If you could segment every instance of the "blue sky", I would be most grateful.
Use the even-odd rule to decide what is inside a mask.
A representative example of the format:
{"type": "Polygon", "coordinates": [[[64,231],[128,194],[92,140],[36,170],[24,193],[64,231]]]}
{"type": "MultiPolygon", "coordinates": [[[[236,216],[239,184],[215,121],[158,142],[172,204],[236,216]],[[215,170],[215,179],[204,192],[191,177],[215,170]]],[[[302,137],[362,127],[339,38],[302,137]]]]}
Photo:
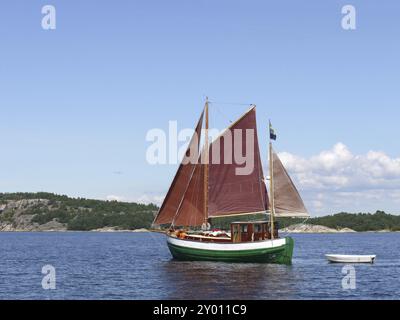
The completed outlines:
{"type": "MultiPolygon", "coordinates": [[[[0,3],[0,117],[1,121],[0,192],[27,191],[47,191],[83,197],[104,199],[114,196],[127,200],[159,199],[165,193],[176,170],[174,165],[152,167],[146,162],[145,155],[149,143],[144,138],[151,128],[167,128],[169,120],[177,120],[180,128],[193,127],[203,106],[205,94],[215,101],[256,103],[260,134],[264,133],[268,118],[272,119],[279,136],[275,148],[285,154],[285,159],[313,215],[345,210],[356,211],[374,211],[380,208],[400,214],[400,152],[399,148],[400,54],[400,3],[396,1],[199,1],[54,1],[7,1],[0,3]],[[341,7],[350,3],[357,9],[357,30],[347,32],[341,28],[341,7]],[[47,4],[54,5],[57,11],[57,30],[46,31],[41,28],[41,7],[47,4]],[[330,159],[338,159],[332,167],[320,169],[325,154],[330,159]],[[340,182],[340,173],[352,176],[351,183],[340,182]],[[299,162],[314,164],[296,167],[299,162]],[[360,166],[367,168],[361,173],[357,170],[360,166]],[[321,183],[310,183],[311,178],[321,183]]],[[[239,106],[216,104],[214,126],[222,125],[221,113],[232,119],[247,108],[239,106]]]]}

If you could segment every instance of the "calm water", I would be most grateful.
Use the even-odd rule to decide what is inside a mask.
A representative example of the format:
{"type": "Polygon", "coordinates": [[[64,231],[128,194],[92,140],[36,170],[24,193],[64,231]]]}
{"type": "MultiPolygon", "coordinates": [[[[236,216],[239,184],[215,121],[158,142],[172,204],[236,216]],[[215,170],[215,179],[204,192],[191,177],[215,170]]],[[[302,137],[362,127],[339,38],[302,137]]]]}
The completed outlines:
{"type": "Polygon", "coordinates": [[[0,299],[398,299],[400,295],[400,233],[380,234],[294,235],[296,243],[293,266],[286,266],[255,264],[235,264],[173,261],[166,246],[164,235],[158,234],[108,233],[0,233],[0,299]],[[342,287],[342,265],[328,264],[324,257],[325,253],[378,254],[377,264],[371,265],[356,265],[357,289],[345,292],[342,287]],[[47,291],[42,289],[42,267],[49,264],[56,268],[57,290],[47,291]]]}

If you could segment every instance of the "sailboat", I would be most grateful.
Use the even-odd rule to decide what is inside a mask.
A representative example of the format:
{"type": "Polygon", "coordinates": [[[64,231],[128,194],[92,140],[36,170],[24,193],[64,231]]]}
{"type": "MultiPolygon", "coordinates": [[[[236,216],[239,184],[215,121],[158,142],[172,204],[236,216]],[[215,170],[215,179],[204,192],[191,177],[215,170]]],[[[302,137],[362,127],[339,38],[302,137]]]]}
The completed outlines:
{"type": "Polygon", "coordinates": [[[207,99],[188,148],[156,217],[152,225],[168,227],[167,244],[172,255],[176,260],[195,261],[246,262],[291,264],[294,246],[294,240],[290,237],[279,238],[276,218],[285,217],[310,217],[299,193],[274,149],[272,143],[276,136],[270,124],[269,159],[269,178],[264,177],[257,133],[256,106],[251,105],[249,110],[227,128],[223,133],[210,143],[209,132],[209,103],[207,99]],[[239,147],[243,150],[252,152],[253,170],[245,174],[237,174],[243,167],[243,163],[235,158],[239,147]],[[212,229],[213,218],[228,218],[238,220],[230,224],[230,230],[212,229]],[[266,217],[260,221],[241,221],[240,217],[253,215],[266,217]],[[253,132],[253,139],[246,139],[245,134],[239,135],[235,132],[253,132]],[[203,145],[201,149],[200,137],[204,132],[203,145]],[[269,179],[269,194],[267,185],[269,179]],[[202,128],[205,121],[205,130],[202,128]]]}

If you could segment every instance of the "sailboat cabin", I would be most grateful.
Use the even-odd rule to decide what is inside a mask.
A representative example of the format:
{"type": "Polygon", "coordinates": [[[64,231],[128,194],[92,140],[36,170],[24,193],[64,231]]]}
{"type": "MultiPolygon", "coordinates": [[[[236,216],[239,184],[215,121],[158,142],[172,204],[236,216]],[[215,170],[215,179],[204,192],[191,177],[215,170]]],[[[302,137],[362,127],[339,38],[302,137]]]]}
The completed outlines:
{"type": "Polygon", "coordinates": [[[271,237],[270,227],[268,222],[264,221],[259,221],[255,222],[235,222],[231,224],[231,239],[233,243],[252,242],[268,240],[273,238],[278,239],[278,230],[275,224],[274,237],[271,237]]]}
{"type": "Polygon", "coordinates": [[[273,228],[275,228],[273,238],[270,229],[270,223],[266,221],[249,221],[245,222],[235,222],[231,223],[230,233],[219,229],[215,229],[210,231],[192,232],[188,232],[182,229],[174,232],[172,232],[172,236],[184,240],[206,242],[229,243],[240,243],[264,241],[274,239],[278,239],[278,228],[276,223],[273,228]]]}

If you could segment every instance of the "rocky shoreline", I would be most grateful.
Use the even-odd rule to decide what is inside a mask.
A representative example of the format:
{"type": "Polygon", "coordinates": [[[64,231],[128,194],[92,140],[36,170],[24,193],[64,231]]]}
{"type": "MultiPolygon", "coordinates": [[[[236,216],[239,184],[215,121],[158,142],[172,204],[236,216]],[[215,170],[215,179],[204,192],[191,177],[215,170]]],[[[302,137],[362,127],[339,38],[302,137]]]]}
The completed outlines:
{"type": "Polygon", "coordinates": [[[40,228],[35,227],[29,228],[15,228],[10,225],[0,225],[0,233],[3,232],[39,232],[37,233],[44,232],[88,232],[111,233],[143,233],[154,232],[145,228],[130,230],[122,230],[111,228],[107,228],[95,229],[87,231],[69,230],[65,228],[56,228],[58,229],[48,228],[48,229],[40,227],[40,228]]]}
{"type": "MultiPolygon", "coordinates": [[[[77,232],[120,233],[150,233],[148,232],[165,233],[159,230],[154,230],[142,228],[133,230],[126,230],[120,229],[113,227],[108,227],[86,231],[81,231],[67,230],[62,224],[58,225],[51,223],[45,225],[35,226],[27,226],[23,228],[15,228],[9,224],[0,224],[0,232],[77,232]]],[[[280,234],[328,234],[361,233],[348,228],[338,229],[329,228],[324,226],[316,225],[300,224],[296,224],[283,229],[279,230],[280,234]]],[[[370,233],[389,233],[395,231],[385,230],[381,230],[377,231],[364,231],[370,233]]]]}
{"type": "MultiPolygon", "coordinates": [[[[61,232],[70,233],[76,232],[109,233],[148,233],[152,232],[161,233],[165,233],[160,231],[154,230],[144,229],[144,228],[132,230],[122,230],[111,228],[105,228],[97,229],[86,231],[80,231],[68,230],[65,228],[56,229],[32,228],[23,228],[25,229],[14,228],[8,225],[0,225],[0,233],[5,232],[39,232],[61,232]]],[[[359,232],[347,228],[341,229],[334,229],[321,226],[305,227],[307,228],[294,227],[290,227],[279,230],[280,234],[334,234],[357,233],[396,233],[396,231],[386,230],[371,231],[359,232]]]]}
{"type": "Polygon", "coordinates": [[[329,228],[324,226],[317,225],[303,224],[296,224],[280,230],[281,233],[313,233],[317,234],[324,233],[355,233],[357,232],[353,230],[348,228],[338,229],[329,228]]]}
{"type": "MultiPolygon", "coordinates": [[[[99,205],[104,212],[111,211],[115,207],[107,208],[108,202],[99,201],[94,204],[82,202],[82,206],[79,206],[81,203],[77,200],[67,198],[66,203],[61,201],[38,198],[36,199],[6,200],[0,200],[0,232],[73,232],[81,230],[86,230],[90,232],[149,232],[149,230],[143,228],[139,228],[140,223],[137,224],[139,229],[134,230],[121,226],[114,226],[98,228],[93,228],[89,225],[77,226],[77,228],[71,228],[69,222],[73,217],[77,218],[81,215],[85,215],[90,219],[91,214],[96,215],[94,208],[99,205]],[[68,201],[78,202],[71,205],[68,201]]],[[[117,214],[126,215],[126,211],[122,211],[117,214]]],[[[104,216],[98,215],[99,219],[104,218],[104,216]]],[[[123,210],[130,209],[125,206],[123,210]]],[[[146,226],[147,225],[144,221],[142,225],[146,226]]],[[[153,215],[149,213],[152,219],[153,215]]]]}
{"type": "MultiPolygon", "coordinates": [[[[43,221],[34,218],[38,216],[40,217],[43,212],[50,214],[60,206],[60,202],[43,199],[37,199],[8,200],[0,202],[0,232],[77,232],[70,229],[65,221],[59,222],[56,216],[51,218],[51,221],[43,221]]],[[[301,233],[318,234],[341,233],[353,233],[357,231],[348,228],[340,229],[335,229],[326,227],[321,225],[303,224],[296,224],[280,230],[281,234],[292,234],[301,233]]],[[[88,232],[132,232],[136,233],[145,232],[160,232],[156,230],[149,230],[144,228],[133,230],[126,230],[126,227],[104,227],[102,228],[88,230],[88,232]]],[[[70,213],[74,210],[81,210],[83,212],[91,212],[92,208],[71,208],[64,205],[66,212],[70,213]]],[[[364,231],[374,233],[382,233],[393,232],[390,230],[379,230],[375,231],[364,231]]]]}
{"type": "Polygon", "coordinates": [[[144,233],[151,232],[150,230],[143,228],[132,230],[126,230],[118,229],[111,227],[105,227],[107,228],[103,228],[91,230],[88,232],[100,232],[104,233],[113,232],[123,232],[140,233],[144,233]]]}

